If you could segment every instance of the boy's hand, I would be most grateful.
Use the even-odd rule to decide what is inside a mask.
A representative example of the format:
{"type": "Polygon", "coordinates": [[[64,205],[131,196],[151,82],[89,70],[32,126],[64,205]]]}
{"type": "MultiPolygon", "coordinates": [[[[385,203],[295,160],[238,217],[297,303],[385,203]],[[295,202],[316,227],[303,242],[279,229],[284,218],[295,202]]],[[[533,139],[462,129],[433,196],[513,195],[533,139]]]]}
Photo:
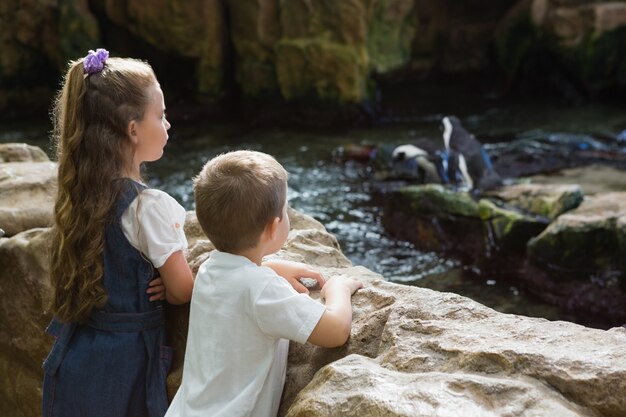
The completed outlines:
{"type": "Polygon", "coordinates": [[[149,296],[149,301],[165,300],[166,296],[166,290],[161,278],[159,277],[149,282],[149,286],[146,292],[149,296]]]}
{"type": "Polygon", "coordinates": [[[308,341],[319,346],[332,348],[343,345],[349,337],[351,330],[352,312],[351,297],[358,289],[364,287],[360,281],[350,278],[343,278],[335,277],[326,282],[325,286],[321,289],[321,295],[325,300],[325,311],[321,318],[309,336],[308,341]]]}
{"type": "Polygon", "coordinates": [[[323,288],[325,284],[325,280],[319,272],[302,263],[290,261],[272,261],[262,264],[265,266],[269,267],[289,282],[297,292],[308,294],[309,290],[300,281],[301,278],[308,278],[316,280],[320,287],[323,288]]]}
{"type": "Polygon", "coordinates": [[[350,295],[354,294],[357,290],[363,287],[363,283],[359,281],[352,278],[332,278],[327,281],[325,286],[321,289],[321,296],[326,299],[326,293],[332,290],[340,291],[344,288],[348,291],[350,295]],[[336,288],[338,287],[344,287],[342,288],[336,288]]]}

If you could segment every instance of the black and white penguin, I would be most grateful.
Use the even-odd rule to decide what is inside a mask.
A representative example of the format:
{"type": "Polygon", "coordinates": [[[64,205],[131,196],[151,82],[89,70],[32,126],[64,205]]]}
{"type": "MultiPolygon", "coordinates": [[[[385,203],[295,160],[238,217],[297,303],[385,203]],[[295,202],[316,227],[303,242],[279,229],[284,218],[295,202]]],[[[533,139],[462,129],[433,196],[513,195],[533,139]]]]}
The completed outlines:
{"type": "Polygon", "coordinates": [[[446,162],[442,157],[441,152],[437,150],[431,149],[432,153],[414,144],[405,144],[396,147],[392,153],[393,170],[396,175],[411,178],[416,178],[422,183],[448,183],[448,178],[445,166],[446,162]]]}
{"type": "Polygon", "coordinates": [[[456,155],[452,160],[456,159],[460,176],[465,184],[471,189],[489,189],[502,185],[502,179],[495,171],[492,163],[487,153],[480,142],[471,134],[464,129],[459,119],[454,116],[447,116],[442,119],[443,136],[444,146],[449,155],[456,155]]]}

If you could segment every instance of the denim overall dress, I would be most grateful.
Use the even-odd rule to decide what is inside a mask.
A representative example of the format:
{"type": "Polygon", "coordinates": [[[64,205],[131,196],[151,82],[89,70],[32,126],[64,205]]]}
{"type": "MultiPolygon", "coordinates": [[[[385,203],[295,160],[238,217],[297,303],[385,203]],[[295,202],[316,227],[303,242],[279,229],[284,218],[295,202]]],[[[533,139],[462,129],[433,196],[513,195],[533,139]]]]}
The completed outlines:
{"type": "Polygon", "coordinates": [[[43,366],[45,372],[43,390],[42,417],[163,417],[167,409],[166,379],[171,361],[172,349],[164,345],[164,315],[161,301],[151,302],[146,291],[148,284],[158,273],[151,263],[129,243],[122,230],[120,219],[125,210],[145,186],[125,179],[124,190],[114,210],[113,220],[105,232],[104,269],[103,283],[109,298],[105,307],[94,312],[86,324],[63,324],[54,318],[46,331],[57,338],[43,366]]]}

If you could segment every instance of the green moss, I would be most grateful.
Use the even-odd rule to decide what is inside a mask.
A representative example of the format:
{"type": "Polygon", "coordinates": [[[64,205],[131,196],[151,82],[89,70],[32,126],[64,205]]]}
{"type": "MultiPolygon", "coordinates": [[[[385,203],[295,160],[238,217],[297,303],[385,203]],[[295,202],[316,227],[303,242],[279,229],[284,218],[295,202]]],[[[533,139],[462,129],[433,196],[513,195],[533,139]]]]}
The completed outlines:
{"type": "Polygon", "coordinates": [[[221,98],[224,92],[224,74],[222,69],[211,66],[203,65],[201,62],[198,67],[198,76],[197,74],[198,85],[197,89],[199,94],[215,100],[221,98]]]}
{"type": "Polygon", "coordinates": [[[100,33],[98,24],[95,18],[88,10],[81,8],[80,3],[75,0],[62,0],[59,5],[59,9],[58,32],[60,36],[59,46],[60,50],[59,60],[58,64],[60,69],[63,69],[69,60],[74,60],[85,55],[89,49],[94,49],[99,46],[100,40],[100,33]]]}
{"type": "Polygon", "coordinates": [[[479,216],[483,221],[489,221],[493,229],[496,238],[501,239],[510,234],[516,224],[526,221],[526,217],[519,213],[514,211],[505,209],[497,206],[491,201],[486,199],[481,199],[478,204],[479,216]]]}
{"type": "Polygon", "coordinates": [[[578,63],[580,66],[580,75],[583,80],[593,86],[594,89],[599,90],[607,88],[614,85],[624,85],[624,75],[626,71],[626,28],[623,27],[616,30],[604,33],[600,35],[592,34],[586,37],[578,48],[578,63]]]}
{"type": "Polygon", "coordinates": [[[234,38],[235,49],[237,52],[237,70],[236,79],[242,90],[244,96],[255,98],[268,93],[276,93],[279,89],[279,87],[276,75],[274,50],[267,48],[256,39],[245,39],[241,37],[234,38]]]}
{"type": "Polygon", "coordinates": [[[618,263],[617,253],[618,243],[615,231],[603,228],[561,229],[552,226],[536,238],[529,241],[528,248],[530,256],[541,263],[558,269],[569,270],[581,269],[579,272],[604,268],[608,265],[618,263]]]}
{"type": "Polygon", "coordinates": [[[513,252],[521,255],[525,250],[527,242],[542,231],[546,227],[546,223],[540,219],[532,216],[526,215],[515,210],[499,206],[491,200],[485,199],[481,199],[479,203],[479,214],[483,224],[484,235],[489,244],[495,245],[501,251],[513,252]]]}
{"type": "Polygon", "coordinates": [[[495,46],[497,61],[506,74],[513,76],[518,73],[527,57],[532,53],[538,42],[537,37],[536,30],[531,21],[529,13],[522,13],[512,20],[505,30],[501,31],[495,38],[495,46]]]}
{"type": "Polygon", "coordinates": [[[416,22],[412,19],[414,12],[414,5],[410,2],[396,4],[395,7],[401,9],[392,14],[388,10],[393,7],[388,0],[375,3],[373,15],[369,23],[367,41],[367,47],[371,60],[372,69],[380,73],[384,73],[402,66],[410,60],[411,54],[411,45],[416,29],[416,22]]]}
{"type": "Polygon", "coordinates": [[[336,43],[322,38],[314,39],[283,39],[276,44],[276,70],[281,93],[287,101],[312,96],[318,99],[341,103],[357,103],[365,99],[368,76],[368,56],[364,48],[336,43]]]}
{"type": "Polygon", "coordinates": [[[427,185],[418,185],[401,188],[398,192],[409,202],[412,210],[417,213],[426,213],[435,215],[441,217],[452,215],[468,217],[479,217],[478,203],[467,193],[458,192],[447,189],[440,185],[431,184],[427,185]]]}

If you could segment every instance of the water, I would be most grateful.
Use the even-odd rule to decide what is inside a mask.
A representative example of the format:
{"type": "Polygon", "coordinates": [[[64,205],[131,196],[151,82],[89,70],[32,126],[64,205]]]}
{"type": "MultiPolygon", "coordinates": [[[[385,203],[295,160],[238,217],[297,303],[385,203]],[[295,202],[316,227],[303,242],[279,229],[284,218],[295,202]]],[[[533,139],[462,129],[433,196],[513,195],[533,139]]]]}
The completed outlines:
{"type": "MultiPolygon", "coordinates": [[[[437,254],[418,250],[412,244],[387,237],[381,225],[381,202],[373,198],[374,186],[371,166],[354,161],[340,162],[337,158],[338,149],[355,144],[396,145],[410,142],[421,137],[440,138],[439,123],[444,107],[433,102],[432,108],[419,108],[407,113],[390,113],[386,118],[387,124],[369,129],[348,129],[330,132],[308,132],[280,130],[251,130],[231,125],[205,124],[174,126],[170,132],[170,139],[162,159],[148,166],[146,175],[150,184],[171,194],[187,209],[194,209],[191,179],[208,159],[220,153],[234,149],[254,149],[274,155],[290,173],[288,197],[292,207],[317,219],[332,233],[336,235],[346,256],[355,264],[362,265],[383,275],[387,280],[462,294],[503,312],[588,323],[577,315],[545,304],[526,293],[522,287],[506,276],[486,279],[469,267],[437,254]]],[[[506,143],[516,140],[534,138],[580,141],[593,135],[618,139],[626,127],[626,115],[622,108],[608,105],[565,107],[539,101],[495,105],[492,101],[481,99],[477,105],[462,107],[471,109],[470,114],[458,112],[468,130],[476,134],[493,151],[506,152],[506,143]]],[[[0,133],[0,142],[24,142],[40,146],[49,152],[46,120],[39,124],[4,124],[0,133]]]]}

